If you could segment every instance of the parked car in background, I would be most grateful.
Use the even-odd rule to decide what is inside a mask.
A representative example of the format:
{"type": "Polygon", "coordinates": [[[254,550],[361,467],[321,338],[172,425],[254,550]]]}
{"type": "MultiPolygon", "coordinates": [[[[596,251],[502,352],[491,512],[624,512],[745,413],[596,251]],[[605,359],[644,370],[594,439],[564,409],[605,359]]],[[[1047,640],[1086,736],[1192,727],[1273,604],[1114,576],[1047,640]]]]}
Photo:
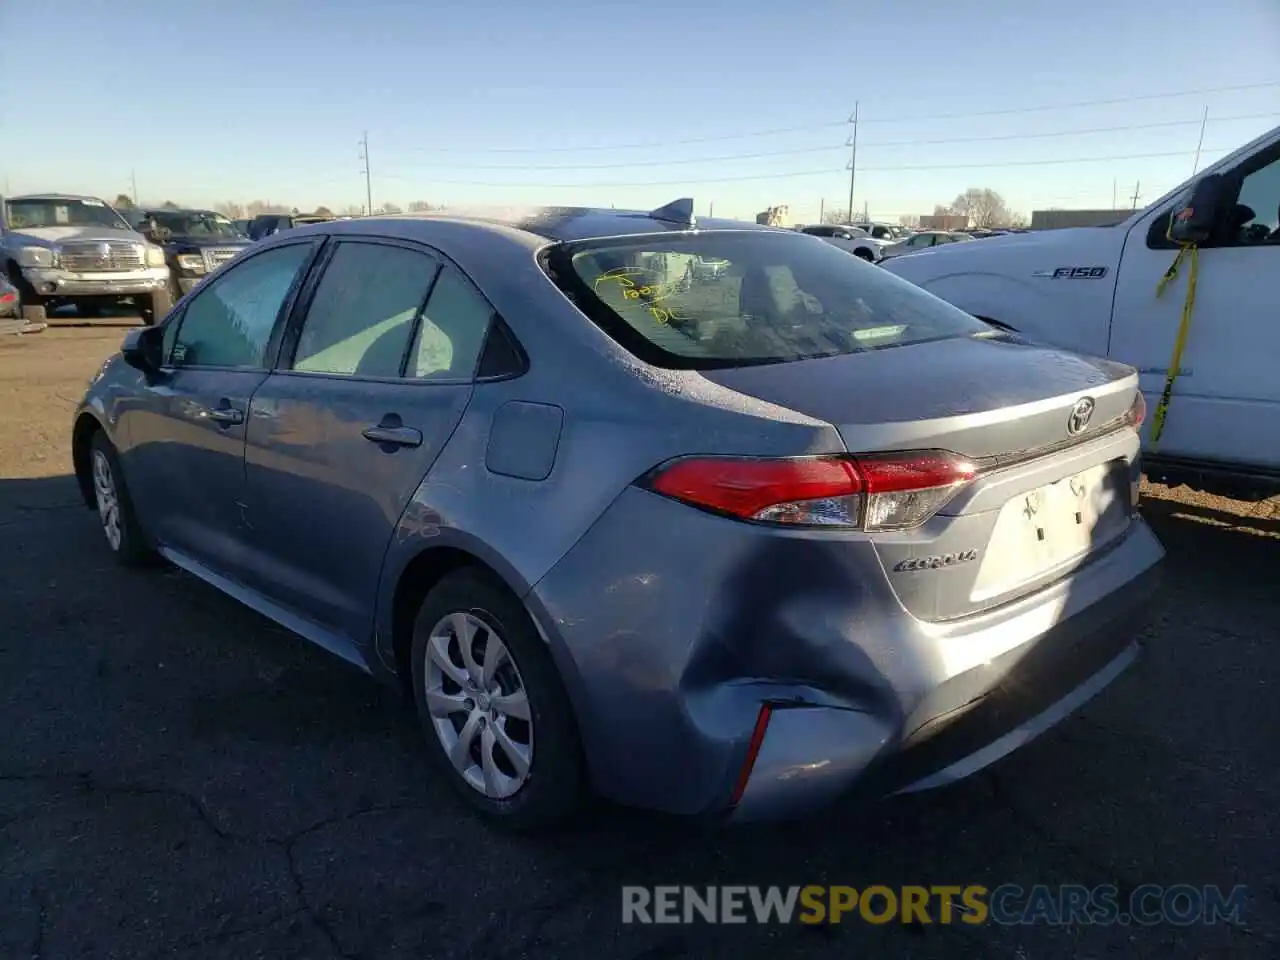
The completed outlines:
{"type": "Polygon", "coordinates": [[[209,210],[156,208],[140,211],[139,231],[152,242],[163,248],[170,273],[170,296],[175,303],[206,276],[238,254],[252,242],[225,216],[209,210]]]}
{"type": "Polygon", "coordinates": [[[251,240],[256,241],[273,235],[279,232],[314,223],[330,222],[336,218],[329,216],[276,214],[266,214],[255,217],[249,222],[248,235],[251,240]]]}
{"type": "Polygon", "coordinates": [[[249,236],[249,228],[251,223],[251,219],[236,219],[232,221],[233,225],[238,232],[247,237],[249,236]]]}
{"type": "Polygon", "coordinates": [[[0,203],[0,263],[11,282],[19,289],[24,306],[37,312],[71,303],[82,317],[98,317],[104,307],[131,299],[146,323],[153,323],[170,308],[169,277],[163,250],[143,239],[120,214],[99,198],[65,194],[35,194],[5,198],[0,203]]]}
{"type": "Polygon", "coordinates": [[[912,232],[909,228],[900,225],[868,221],[851,224],[861,230],[874,239],[887,243],[898,242],[910,236],[912,232]]]}
{"type": "Polygon", "coordinates": [[[1280,493],[1280,378],[1275,367],[1280,347],[1280,127],[1231,154],[1118,225],[1034,231],[975,244],[961,244],[891,261],[887,268],[974,315],[1035,340],[1114,359],[1138,367],[1149,402],[1158,404],[1174,367],[1167,417],[1156,449],[1149,449],[1146,464],[1150,478],[1234,496],[1265,497],[1280,493]],[[1158,289],[1184,243],[1195,243],[1197,280],[1184,352],[1173,358],[1189,289],[1190,264],[1183,262],[1180,276],[1159,296],[1158,289]]]}
{"type": "Polygon", "coordinates": [[[861,228],[842,225],[821,224],[823,225],[807,225],[797,228],[801,233],[822,238],[829,243],[870,262],[878,262],[882,257],[884,242],[873,238],[861,228]]]}
{"type": "Polygon", "coordinates": [[[967,233],[948,231],[923,231],[911,235],[897,242],[885,245],[882,250],[882,257],[889,258],[932,248],[939,245],[973,240],[967,233]]]}
{"type": "Polygon", "coordinates": [[[17,288],[10,283],[4,276],[0,274],[0,334],[20,332],[23,322],[21,301],[17,288]]]}
{"type": "Polygon", "coordinates": [[[267,238],[187,296],[158,329],[134,330],[88,388],[71,436],[74,471],[116,557],[126,563],[160,555],[364,670],[411,692],[436,767],[477,811],[523,827],[570,817],[588,792],[675,813],[764,820],[814,810],[854,787],[878,793],[938,786],[981,768],[1070,713],[1126,667],[1162,550],[1136,510],[1141,399],[1131,367],[1023,343],[814,237],[735,221],[695,220],[690,199],[648,213],[559,207],[496,221],[429,215],[322,223],[267,238]],[[720,276],[683,285],[648,277],[649,264],[725,262],[720,276]]]}

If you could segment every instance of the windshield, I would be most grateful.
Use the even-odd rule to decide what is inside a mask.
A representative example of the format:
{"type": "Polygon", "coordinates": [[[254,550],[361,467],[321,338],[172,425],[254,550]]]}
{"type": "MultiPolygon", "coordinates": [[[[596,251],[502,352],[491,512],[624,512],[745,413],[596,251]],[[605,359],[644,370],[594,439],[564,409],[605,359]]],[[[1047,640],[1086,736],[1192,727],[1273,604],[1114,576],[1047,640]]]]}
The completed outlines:
{"type": "Polygon", "coordinates": [[[9,227],[16,230],[44,227],[100,227],[125,230],[131,229],[127,222],[103,201],[91,199],[47,198],[32,197],[6,201],[6,217],[9,227]]]}
{"type": "Polygon", "coordinates": [[[155,211],[148,215],[157,225],[169,230],[173,235],[201,237],[241,238],[242,234],[229,219],[219,214],[155,211]]]}
{"type": "Polygon", "coordinates": [[[790,232],[713,231],[583,242],[554,248],[547,258],[550,274],[590,318],[631,352],[647,362],[664,367],[708,368],[778,362],[853,353],[932,340],[990,333],[987,325],[915,286],[818,239],[790,232]],[[722,260],[722,270],[704,271],[695,265],[722,260]]]}

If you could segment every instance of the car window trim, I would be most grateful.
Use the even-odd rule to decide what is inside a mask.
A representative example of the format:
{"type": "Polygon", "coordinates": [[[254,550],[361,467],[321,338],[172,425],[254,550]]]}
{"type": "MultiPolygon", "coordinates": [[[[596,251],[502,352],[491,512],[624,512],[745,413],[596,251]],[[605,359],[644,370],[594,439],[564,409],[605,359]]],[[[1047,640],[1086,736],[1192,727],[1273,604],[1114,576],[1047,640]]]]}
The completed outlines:
{"type": "MultiPolygon", "coordinates": [[[[161,372],[169,374],[190,370],[269,372],[274,368],[283,334],[298,294],[317,261],[317,254],[324,245],[324,237],[299,237],[299,238],[273,244],[254,251],[238,261],[234,268],[220,274],[207,289],[200,292],[197,297],[204,294],[253,259],[282,248],[303,245],[314,247],[310,255],[296,274],[276,317],[267,343],[265,360],[262,366],[251,367],[201,364],[174,366],[168,353],[162,357],[161,372]]],[[[171,321],[179,324],[174,338],[181,335],[181,323],[185,321],[190,305],[196,298],[187,299],[180,312],[160,325],[164,329],[171,321]]]]}
{"type": "Polygon", "coordinates": [[[281,341],[277,362],[270,371],[275,375],[360,382],[407,383],[437,386],[499,382],[523,376],[529,369],[528,355],[522,344],[474,279],[451,258],[428,243],[407,238],[375,234],[354,233],[350,234],[325,234],[331,241],[323,259],[316,263],[305,288],[295,302],[281,341]],[[398,377],[374,377],[322,371],[301,371],[292,369],[298,338],[318,286],[338,247],[347,242],[375,243],[403,248],[424,254],[435,262],[436,269],[417,311],[398,377]],[[426,378],[408,375],[408,364],[411,352],[431,296],[445,268],[453,268],[487,309],[489,316],[488,325],[470,375],[464,377],[426,378]],[[505,334],[522,361],[521,369],[480,378],[477,373],[494,328],[499,323],[505,328],[505,334]]]}

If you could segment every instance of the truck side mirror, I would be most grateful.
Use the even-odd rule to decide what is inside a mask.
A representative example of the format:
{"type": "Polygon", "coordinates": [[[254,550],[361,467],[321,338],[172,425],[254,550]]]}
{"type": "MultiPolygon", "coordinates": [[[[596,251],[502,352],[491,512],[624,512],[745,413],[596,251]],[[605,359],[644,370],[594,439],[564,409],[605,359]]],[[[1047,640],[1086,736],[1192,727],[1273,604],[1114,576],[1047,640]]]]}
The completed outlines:
{"type": "Polygon", "coordinates": [[[1225,211],[1224,207],[1228,194],[1223,176],[1219,174],[1212,174],[1201,178],[1194,186],[1190,199],[1181,207],[1173,210],[1168,231],[1168,238],[1177,244],[1200,244],[1209,240],[1222,222],[1225,211]]]}

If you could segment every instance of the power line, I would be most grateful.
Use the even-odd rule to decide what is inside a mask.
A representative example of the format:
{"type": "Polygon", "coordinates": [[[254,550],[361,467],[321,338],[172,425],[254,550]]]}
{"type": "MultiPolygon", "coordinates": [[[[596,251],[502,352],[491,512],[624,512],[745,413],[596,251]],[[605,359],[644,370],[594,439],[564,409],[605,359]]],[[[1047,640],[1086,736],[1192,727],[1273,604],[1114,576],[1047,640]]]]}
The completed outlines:
{"type": "MultiPolygon", "coordinates": [[[[432,185],[454,185],[556,189],[619,188],[713,184],[762,180],[776,180],[814,176],[830,176],[843,171],[838,168],[830,167],[815,170],[787,171],[719,178],[626,182],[562,183],[504,182],[429,178],[432,185]]],[[[1055,158],[1019,161],[1004,161],[991,163],[906,165],[859,168],[864,172],[874,172],[998,168],[1139,160],[1191,156],[1194,151],[1185,150],[1158,153],[1071,158],[1055,158]]],[[[393,179],[404,180],[420,178],[387,176],[393,179]]],[[[1210,150],[1209,152],[1227,152],[1224,150],[1210,150]]]]}
{"type": "MultiPolygon", "coordinates": [[[[1280,86],[1280,79],[1263,82],[1084,101],[1067,102],[996,110],[896,117],[861,118],[860,123],[903,123],[999,116],[1103,106],[1269,88],[1280,86]]],[[[513,153],[517,154],[585,152],[661,147],[726,141],[842,127],[849,123],[847,119],[822,123],[746,131],[738,133],[669,140],[654,140],[615,144],[599,144],[583,146],[533,147],[449,147],[433,148],[428,152],[440,154],[513,153]]]]}
{"type": "MultiPolygon", "coordinates": [[[[843,144],[782,150],[710,156],[578,164],[465,164],[468,170],[506,170],[543,171],[626,169],[638,167],[712,163],[825,153],[854,146],[850,140],[843,144]]],[[[917,140],[884,141],[859,144],[863,148],[898,146],[918,146],[960,143],[1000,142],[1164,128],[1202,124],[1203,120],[1198,118],[1193,120],[1166,121],[1053,131],[1049,132],[917,140]]],[[[1280,116],[1279,112],[1210,118],[1209,123],[1275,118],[1280,116]]],[[[393,166],[432,169],[449,168],[448,163],[415,161],[393,162],[393,166]]]]}

